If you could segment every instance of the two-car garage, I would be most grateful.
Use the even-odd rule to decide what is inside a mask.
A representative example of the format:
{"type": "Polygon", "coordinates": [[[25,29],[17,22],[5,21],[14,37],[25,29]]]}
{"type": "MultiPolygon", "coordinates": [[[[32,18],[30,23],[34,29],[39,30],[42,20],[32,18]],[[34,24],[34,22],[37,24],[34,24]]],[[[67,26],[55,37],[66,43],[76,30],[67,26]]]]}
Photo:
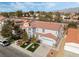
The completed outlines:
{"type": "Polygon", "coordinates": [[[41,37],[39,38],[42,44],[46,44],[47,45],[52,46],[57,43],[56,42],[56,41],[52,39],[45,37],[41,37]]]}

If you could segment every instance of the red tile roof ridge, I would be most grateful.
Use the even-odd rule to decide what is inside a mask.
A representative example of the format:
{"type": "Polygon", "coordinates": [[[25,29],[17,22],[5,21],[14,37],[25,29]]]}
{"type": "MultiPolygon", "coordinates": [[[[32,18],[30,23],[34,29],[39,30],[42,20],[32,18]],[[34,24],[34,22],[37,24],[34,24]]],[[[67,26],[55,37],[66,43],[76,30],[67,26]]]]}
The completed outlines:
{"type": "Polygon", "coordinates": [[[51,22],[39,21],[35,21],[31,22],[31,27],[41,28],[53,30],[58,30],[63,26],[59,23],[51,22]]]}

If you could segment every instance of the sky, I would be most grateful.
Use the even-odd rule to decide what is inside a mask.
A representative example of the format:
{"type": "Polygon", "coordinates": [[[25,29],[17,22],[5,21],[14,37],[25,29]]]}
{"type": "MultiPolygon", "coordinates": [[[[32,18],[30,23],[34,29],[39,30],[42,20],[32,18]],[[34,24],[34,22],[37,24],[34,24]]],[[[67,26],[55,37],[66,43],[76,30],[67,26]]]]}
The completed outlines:
{"type": "Polygon", "coordinates": [[[13,12],[18,10],[27,11],[55,11],[69,8],[79,7],[79,3],[77,2],[0,2],[0,12],[13,12]]]}

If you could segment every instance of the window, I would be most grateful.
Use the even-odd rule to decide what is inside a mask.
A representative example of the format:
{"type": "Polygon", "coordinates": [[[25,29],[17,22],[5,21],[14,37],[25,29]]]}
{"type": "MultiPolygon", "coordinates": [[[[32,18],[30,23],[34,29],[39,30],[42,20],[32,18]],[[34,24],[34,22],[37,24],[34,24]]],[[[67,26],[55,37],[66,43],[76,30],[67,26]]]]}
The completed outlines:
{"type": "Polygon", "coordinates": [[[45,29],[42,29],[42,32],[45,32],[45,29]]]}
{"type": "Polygon", "coordinates": [[[36,28],[33,28],[33,32],[36,32],[36,28]]]}
{"type": "Polygon", "coordinates": [[[31,30],[31,28],[28,28],[28,30],[31,30]]]}

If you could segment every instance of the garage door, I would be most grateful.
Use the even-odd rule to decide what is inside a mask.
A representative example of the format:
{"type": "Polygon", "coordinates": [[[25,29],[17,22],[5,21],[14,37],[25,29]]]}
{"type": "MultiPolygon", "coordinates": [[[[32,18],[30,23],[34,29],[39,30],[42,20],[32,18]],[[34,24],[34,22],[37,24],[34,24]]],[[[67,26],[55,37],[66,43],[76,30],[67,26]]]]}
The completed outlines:
{"type": "Polygon", "coordinates": [[[53,44],[53,42],[48,39],[41,39],[42,43],[52,46],[53,44]]]}

